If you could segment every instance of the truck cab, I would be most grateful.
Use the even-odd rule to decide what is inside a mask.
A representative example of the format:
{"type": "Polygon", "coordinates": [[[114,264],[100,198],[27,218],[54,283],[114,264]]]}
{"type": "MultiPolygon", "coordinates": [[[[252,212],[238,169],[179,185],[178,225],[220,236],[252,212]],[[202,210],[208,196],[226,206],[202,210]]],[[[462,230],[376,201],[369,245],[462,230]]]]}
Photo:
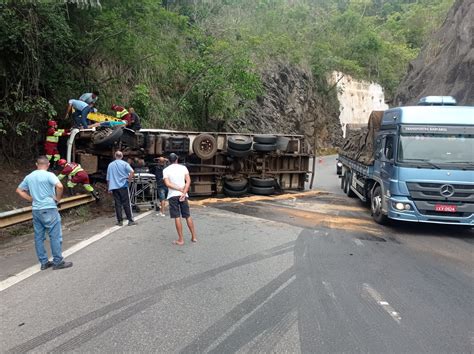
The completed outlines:
{"type": "Polygon", "coordinates": [[[474,107],[465,107],[450,105],[430,105],[426,103],[422,105],[390,109],[384,112],[381,128],[376,137],[374,149],[374,162],[372,175],[373,183],[370,199],[372,212],[376,221],[383,223],[387,218],[408,221],[463,225],[474,225],[474,107]]]}

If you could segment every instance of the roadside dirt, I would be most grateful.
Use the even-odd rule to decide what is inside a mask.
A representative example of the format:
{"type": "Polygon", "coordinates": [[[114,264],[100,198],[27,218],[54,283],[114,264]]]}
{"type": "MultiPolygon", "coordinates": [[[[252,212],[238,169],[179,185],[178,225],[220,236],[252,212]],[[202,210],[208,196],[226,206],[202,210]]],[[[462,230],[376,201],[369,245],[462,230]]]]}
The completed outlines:
{"type": "Polygon", "coordinates": [[[34,166],[13,167],[5,165],[0,165],[0,208],[0,212],[10,210],[16,208],[20,208],[24,207],[29,206],[29,203],[25,201],[18,197],[15,191],[17,187],[24,177],[34,169],[34,166]]]}

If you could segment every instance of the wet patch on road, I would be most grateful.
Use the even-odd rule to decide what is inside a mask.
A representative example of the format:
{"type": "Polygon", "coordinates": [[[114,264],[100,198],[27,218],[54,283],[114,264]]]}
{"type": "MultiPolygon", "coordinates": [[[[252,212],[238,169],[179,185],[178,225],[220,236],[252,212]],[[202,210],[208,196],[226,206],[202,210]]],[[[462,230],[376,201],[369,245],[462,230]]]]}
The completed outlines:
{"type": "Polygon", "coordinates": [[[243,201],[239,203],[216,203],[211,206],[215,208],[249,216],[285,223],[290,225],[309,229],[317,227],[325,227],[331,229],[347,230],[353,232],[365,233],[373,236],[380,241],[383,234],[383,229],[372,220],[368,214],[368,210],[359,205],[356,201],[348,201],[344,199],[336,198],[332,199],[331,196],[325,195],[320,201],[319,197],[309,196],[304,199],[296,198],[292,200],[276,200],[273,197],[268,200],[261,200],[255,201],[251,200],[243,201]],[[344,204],[339,204],[339,202],[344,202],[344,204]]]}

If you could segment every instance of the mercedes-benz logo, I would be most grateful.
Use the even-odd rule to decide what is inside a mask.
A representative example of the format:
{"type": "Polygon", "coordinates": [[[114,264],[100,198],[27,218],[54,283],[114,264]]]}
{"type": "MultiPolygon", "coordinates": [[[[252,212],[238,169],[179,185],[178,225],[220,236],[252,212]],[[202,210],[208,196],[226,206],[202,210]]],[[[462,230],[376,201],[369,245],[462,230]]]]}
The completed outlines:
{"type": "Polygon", "coordinates": [[[440,192],[441,196],[448,198],[454,195],[455,191],[454,187],[451,185],[447,184],[440,186],[440,192]]]}

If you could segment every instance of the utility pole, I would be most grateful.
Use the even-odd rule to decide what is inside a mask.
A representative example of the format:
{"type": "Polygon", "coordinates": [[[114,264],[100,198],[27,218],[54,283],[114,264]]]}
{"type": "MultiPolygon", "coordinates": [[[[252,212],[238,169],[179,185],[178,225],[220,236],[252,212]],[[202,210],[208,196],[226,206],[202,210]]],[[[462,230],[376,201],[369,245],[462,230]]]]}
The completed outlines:
{"type": "Polygon", "coordinates": [[[316,159],[317,147],[317,131],[316,126],[317,116],[315,113],[313,124],[313,149],[314,153],[312,167],[312,172],[310,184],[309,188],[312,189],[313,187],[314,178],[315,174],[316,159]]]}

